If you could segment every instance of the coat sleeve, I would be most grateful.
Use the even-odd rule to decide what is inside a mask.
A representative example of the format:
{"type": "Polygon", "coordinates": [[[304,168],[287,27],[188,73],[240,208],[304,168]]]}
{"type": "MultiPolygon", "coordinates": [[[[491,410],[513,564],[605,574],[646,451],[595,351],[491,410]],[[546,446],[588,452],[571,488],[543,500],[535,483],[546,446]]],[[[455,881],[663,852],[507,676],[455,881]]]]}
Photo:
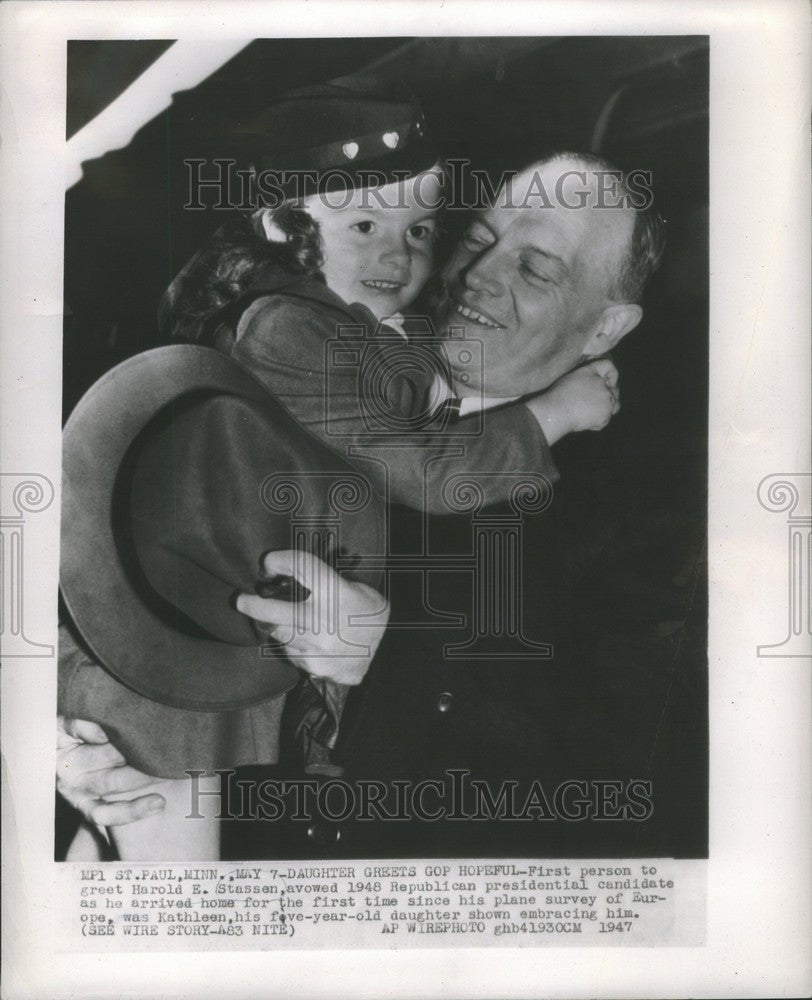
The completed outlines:
{"type": "MultiPolygon", "coordinates": [[[[480,419],[465,417],[457,427],[469,426],[474,432],[449,435],[418,420],[419,428],[394,431],[371,422],[357,365],[338,366],[331,363],[331,351],[340,350],[335,317],[315,305],[299,299],[277,295],[256,301],[243,316],[231,354],[265,384],[299,422],[367,476],[378,493],[389,499],[435,515],[451,512],[443,498],[443,486],[452,475],[468,473],[479,481],[486,505],[507,499],[516,473],[537,473],[554,482],[558,477],[549,447],[540,426],[527,408],[518,404],[482,413],[480,419]]],[[[386,405],[406,420],[424,407],[426,391],[419,380],[395,371],[386,384],[386,405]]]]}

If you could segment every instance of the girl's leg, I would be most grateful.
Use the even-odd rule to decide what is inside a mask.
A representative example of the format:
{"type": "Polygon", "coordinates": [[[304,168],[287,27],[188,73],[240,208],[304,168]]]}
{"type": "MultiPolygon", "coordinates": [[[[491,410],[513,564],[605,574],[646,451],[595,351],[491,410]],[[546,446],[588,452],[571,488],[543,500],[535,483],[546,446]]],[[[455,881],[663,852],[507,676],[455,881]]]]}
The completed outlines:
{"type": "Polygon", "coordinates": [[[217,817],[220,810],[220,776],[202,776],[193,783],[190,779],[156,779],[155,785],[137,790],[139,795],[146,795],[154,792],[164,797],[167,805],[163,811],[128,824],[108,828],[121,861],[214,861],[220,859],[220,829],[217,817]]]}

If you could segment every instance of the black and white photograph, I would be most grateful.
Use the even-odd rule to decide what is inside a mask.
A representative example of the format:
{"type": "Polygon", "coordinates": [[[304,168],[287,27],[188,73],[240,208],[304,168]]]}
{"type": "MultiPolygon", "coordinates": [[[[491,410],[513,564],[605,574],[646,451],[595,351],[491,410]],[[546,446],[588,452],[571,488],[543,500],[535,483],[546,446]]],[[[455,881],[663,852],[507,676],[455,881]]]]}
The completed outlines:
{"type": "MultiPolygon", "coordinates": [[[[104,953],[148,973],[148,959],[291,950],[486,955],[489,948],[612,955],[593,995],[619,996],[635,974],[622,957],[718,949],[717,908],[732,856],[720,834],[719,809],[740,823],[773,824],[769,808],[751,812],[742,781],[787,811],[807,759],[772,782],[733,750],[737,738],[753,760],[780,762],[779,738],[808,750],[808,729],[779,705],[800,713],[809,650],[808,379],[801,307],[809,248],[792,256],[775,184],[798,184],[798,209],[808,205],[808,170],[789,146],[807,113],[808,81],[721,186],[717,165],[735,161],[734,115],[748,113],[732,81],[734,42],[744,51],[758,33],[743,21],[674,15],[655,31],[634,4],[611,27],[590,3],[575,17],[558,4],[507,4],[503,21],[458,5],[314,5],[298,22],[289,4],[215,4],[181,29],[181,4],[15,4],[10,29],[28,17],[32,37],[59,56],[29,117],[2,105],[10,182],[37,153],[32,137],[45,107],[55,117],[59,167],[43,188],[39,214],[1,249],[17,302],[4,316],[3,666],[12,729],[37,771],[32,841],[55,907],[47,919],[59,948],[80,962],[104,953]],[[786,341],[771,351],[760,309],[784,323],[786,341]],[[786,143],[785,177],[758,176],[786,143]],[[782,298],[769,254],[787,254],[782,298]],[[20,393],[49,391],[35,418],[20,393]],[[25,684],[40,684],[41,698],[23,703],[25,684]]],[[[563,959],[548,979],[388,985],[386,995],[573,995],[563,959]]],[[[773,994],[790,995],[807,965],[788,939],[785,979],[773,994]]],[[[697,995],[690,962],[656,995],[697,995]]],[[[732,966],[718,961],[706,995],[732,995],[732,966]]],[[[752,859],[739,871],[754,892],[774,871],[752,859]]],[[[799,3],[765,29],[766,38],[804,21],[799,3]]],[[[781,828],[801,853],[808,808],[781,828]]],[[[806,854],[785,855],[798,891],[810,871],[806,854]]],[[[799,929],[809,925],[809,909],[790,893],[799,929]]],[[[210,995],[202,980],[187,980],[184,996],[210,995]]],[[[7,77],[30,78],[33,55],[7,77]]],[[[317,995],[345,995],[350,979],[317,995]]]]}
{"type": "MultiPolygon", "coordinates": [[[[315,39],[253,41],[134,132],[131,143],[90,160],[66,195],[65,272],[63,555],[59,683],[66,769],[59,777],[58,848],[78,860],[104,827],[120,860],[466,856],[705,857],[707,852],[707,664],[706,641],[708,62],[707,37],[315,39]],[[295,787],[308,774],[319,787],[295,787]]],[[[189,42],[68,42],[67,137],[87,129],[158,62],[189,42]]]]}

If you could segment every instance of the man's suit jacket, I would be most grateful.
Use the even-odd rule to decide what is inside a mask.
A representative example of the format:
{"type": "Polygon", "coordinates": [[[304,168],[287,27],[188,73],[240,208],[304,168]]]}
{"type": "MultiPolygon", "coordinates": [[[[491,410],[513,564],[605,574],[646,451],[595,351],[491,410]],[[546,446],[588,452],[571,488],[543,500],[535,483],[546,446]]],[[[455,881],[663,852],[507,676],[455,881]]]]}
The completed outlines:
{"type": "MultiPolygon", "coordinates": [[[[342,749],[349,773],[369,779],[439,780],[451,769],[463,769],[488,782],[495,800],[504,781],[517,782],[516,799],[520,806],[537,778],[552,803],[556,790],[572,782],[586,782],[587,796],[612,795],[612,786],[620,781],[622,805],[631,782],[646,782],[652,809],[627,813],[624,820],[601,819],[598,809],[581,822],[564,819],[379,822],[355,822],[342,837],[341,847],[359,857],[436,856],[538,857],[702,856],[706,850],[707,766],[704,632],[706,611],[700,582],[674,584],[669,566],[684,562],[684,552],[664,550],[662,527],[631,518],[622,526],[611,513],[601,525],[593,524],[602,496],[583,499],[584,481],[569,484],[564,464],[562,484],[548,509],[524,518],[521,536],[523,636],[553,645],[552,657],[451,659],[444,652],[444,643],[461,641],[459,629],[389,630],[344,727],[342,749]]],[[[474,580],[437,573],[428,603],[439,610],[472,616],[474,580]]],[[[471,517],[434,518],[429,528],[451,551],[470,552],[471,517]]],[[[620,481],[619,469],[580,469],[595,485],[620,481]]],[[[392,518],[406,531],[419,532],[402,509],[392,518]]],[[[494,518],[508,511],[504,504],[481,512],[494,518]]],[[[392,618],[401,617],[395,595],[392,618]]]]}

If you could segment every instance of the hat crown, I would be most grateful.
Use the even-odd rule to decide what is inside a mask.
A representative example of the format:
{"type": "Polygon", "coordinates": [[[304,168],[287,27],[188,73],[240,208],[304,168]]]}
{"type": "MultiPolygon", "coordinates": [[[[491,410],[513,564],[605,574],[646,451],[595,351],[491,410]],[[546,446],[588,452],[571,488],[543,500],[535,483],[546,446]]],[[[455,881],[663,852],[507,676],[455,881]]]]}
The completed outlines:
{"type": "Polygon", "coordinates": [[[439,158],[427,138],[423,111],[417,99],[390,82],[374,77],[344,77],[327,83],[300,88],[282,95],[257,117],[245,136],[246,153],[259,169],[327,171],[347,166],[380,165],[386,171],[390,166],[414,175],[431,166],[439,158]]]}

